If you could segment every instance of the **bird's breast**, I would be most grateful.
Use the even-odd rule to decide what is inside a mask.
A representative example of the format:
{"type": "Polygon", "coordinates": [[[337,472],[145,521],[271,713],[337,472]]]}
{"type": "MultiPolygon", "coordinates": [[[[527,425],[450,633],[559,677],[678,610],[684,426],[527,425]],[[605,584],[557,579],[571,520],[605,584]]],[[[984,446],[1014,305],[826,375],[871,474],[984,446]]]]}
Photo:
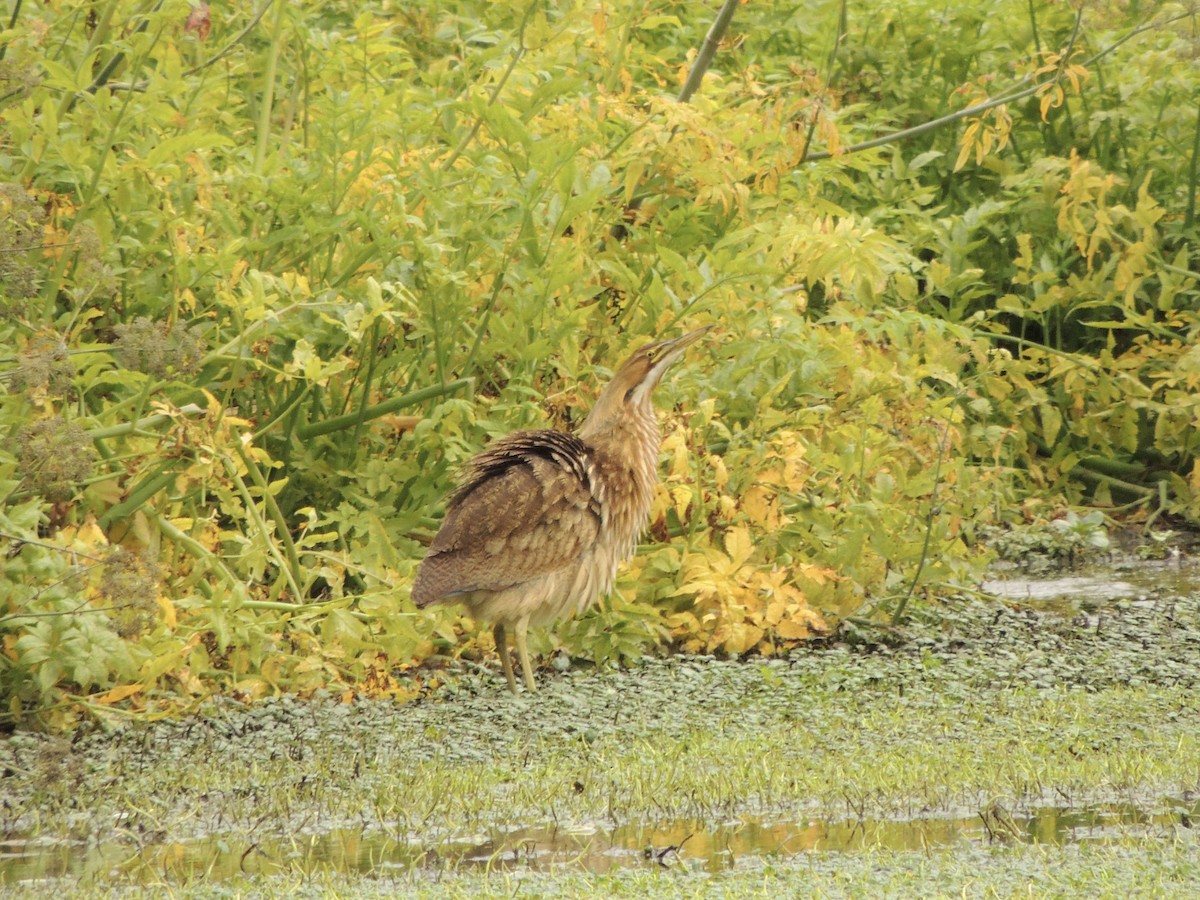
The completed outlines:
{"type": "Polygon", "coordinates": [[[652,420],[625,432],[610,446],[595,444],[589,462],[589,473],[593,493],[599,505],[601,525],[596,550],[610,568],[609,582],[620,562],[632,555],[640,535],[646,525],[652,503],[657,476],[657,461],[660,442],[657,427],[652,420]]]}

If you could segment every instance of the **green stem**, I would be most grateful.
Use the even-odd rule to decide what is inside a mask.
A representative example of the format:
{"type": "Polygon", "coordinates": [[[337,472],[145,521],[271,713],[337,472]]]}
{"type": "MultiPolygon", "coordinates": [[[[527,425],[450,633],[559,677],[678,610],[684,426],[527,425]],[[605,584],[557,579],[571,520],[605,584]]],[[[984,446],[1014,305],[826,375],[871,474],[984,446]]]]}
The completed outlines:
{"type": "Polygon", "coordinates": [[[725,0],[705,37],[686,81],[676,100],[681,103],[687,103],[699,87],[709,67],[739,4],[739,0],[725,0]]]}
{"type": "Polygon", "coordinates": [[[1134,463],[1128,463],[1103,457],[1087,456],[1080,459],[1081,464],[1095,471],[1118,478],[1131,476],[1146,475],[1147,466],[1134,463]]]}
{"type": "MultiPolygon", "coordinates": [[[[96,76],[90,86],[86,89],[86,93],[93,94],[107,85],[112,74],[124,60],[125,56],[124,51],[117,51],[96,76]]],[[[142,34],[147,30],[150,22],[150,14],[146,14],[133,33],[142,34]]],[[[150,13],[157,12],[162,6],[162,0],[157,4],[150,13]]],[[[79,98],[78,94],[71,98],[71,109],[79,98]]]]}
{"type": "MultiPolygon", "coordinates": [[[[486,333],[492,311],[495,305],[505,280],[506,269],[501,267],[496,274],[491,293],[483,311],[472,345],[462,369],[465,372],[470,372],[473,365],[483,337],[486,333]]],[[[505,254],[506,259],[511,251],[511,245],[505,254]]]]}
{"type": "MultiPolygon", "coordinates": [[[[293,604],[276,601],[267,601],[247,600],[239,606],[244,609],[270,611],[282,611],[296,614],[311,612],[321,612],[345,603],[344,599],[326,601],[303,604],[293,604]]],[[[372,617],[360,611],[346,609],[345,612],[360,621],[365,622],[371,621],[372,617]]],[[[415,613],[396,613],[392,615],[402,615],[415,616],[415,613]]]]}
{"type": "MultiPolygon", "coordinates": [[[[262,537],[264,547],[275,562],[298,602],[303,595],[296,577],[272,539],[266,521],[262,516],[244,480],[241,476],[231,457],[225,455],[222,460],[227,472],[242,499],[247,514],[262,537]]],[[[239,446],[238,453],[242,452],[239,446]]]]}
{"type": "Polygon", "coordinates": [[[173,461],[167,461],[158,466],[155,471],[147,474],[130,493],[125,500],[110,508],[99,517],[98,522],[103,528],[113,523],[129,516],[147,504],[151,498],[170,483],[176,476],[173,466],[173,461]]]}
{"type": "Polygon", "coordinates": [[[181,416],[193,417],[206,415],[207,409],[194,404],[188,404],[177,409],[175,413],[169,414],[162,413],[150,415],[136,420],[102,428],[91,429],[86,433],[93,441],[102,440],[130,434],[141,430],[172,421],[181,416]]]}
{"type": "Polygon", "coordinates": [[[251,479],[261,492],[267,511],[275,525],[279,539],[283,546],[292,575],[292,584],[299,584],[303,579],[303,569],[300,562],[295,544],[292,538],[285,519],[266,480],[258,466],[243,446],[239,443],[235,443],[235,449],[250,475],[251,479]]]}
{"type": "Polygon", "coordinates": [[[352,449],[351,460],[356,462],[360,445],[361,430],[365,420],[365,413],[378,362],[378,339],[381,320],[377,318],[372,326],[371,331],[366,337],[369,342],[367,369],[363,381],[361,392],[361,401],[354,433],[349,445],[352,449]]]}
{"type": "Polygon", "coordinates": [[[279,422],[295,409],[314,386],[310,383],[306,382],[297,387],[284,401],[275,414],[266,422],[259,427],[251,436],[251,440],[256,442],[279,422]]]}
{"type": "MultiPolygon", "coordinates": [[[[95,163],[93,177],[91,182],[81,197],[81,207],[90,207],[104,172],[104,165],[117,143],[116,137],[118,129],[124,120],[133,98],[130,94],[125,97],[118,112],[113,118],[107,137],[101,142],[99,157],[95,163]]],[[[135,72],[141,68],[146,56],[154,45],[158,43],[162,33],[161,28],[159,33],[136,61],[132,68],[135,72]]],[[[71,101],[73,104],[77,95],[72,95],[71,101]]]]}
{"type": "Polygon", "coordinates": [[[444,384],[432,386],[398,397],[392,398],[365,409],[321,421],[301,426],[296,429],[296,434],[302,441],[357,426],[361,421],[371,420],[410,406],[453,393],[461,388],[473,386],[474,378],[461,378],[444,384]]]}
{"type": "Polygon", "coordinates": [[[949,425],[943,427],[933,475],[933,486],[931,491],[924,538],[921,555],[907,593],[900,600],[891,617],[891,623],[894,627],[899,623],[910,600],[914,594],[924,568],[928,559],[932,536],[933,525],[939,512],[937,497],[940,484],[940,470],[949,437],[949,425]]]}
{"type": "Polygon", "coordinates": [[[1078,465],[1071,469],[1069,476],[1078,476],[1081,480],[1096,484],[1104,485],[1112,490],[1119,491],[1140,498],[1149,498],[1155,495],[1157,489],[1138,485],[1116,477],[1095,471],[1083,465],[1078,465]]]}
{"type": "MultiPolygon", "coordinates": [[[[160,514],[155,517],[155,523],[162,534],[173,542],[187,550],[196,558],[202,560],[215,571],[218,576],[238,594],[242,594],[243,586],[228,569],[221,560],[206,547],[173,524],[164,516],[160,514]]],[[[206,582],[201,582],[202,586],[207,587],[206,582]]]]}
{"type": "Polygon", "coordinates": [[[1197,108],[1196,121],[1188,177],[1187,204],[1184,225],[1185,231],[1190,231],[1194,226],[1198,175],[1198,159],[1200,159],[1200,104],[1197,108]]]}
{"type": "MultiPolygon", "coordinates": [[[[518,27],[517,38],[517,45],[507,68],[495,85],[487,101],[487,106],[492,106],[520,60],[527,51],[524,42],[524,34],[531,15],[540,4],[532,1],[527,8],[518,27]]],[[[478,114],[471,128],[447,158],[440,165],[441,172],[449,171],[476,136],[483,123],[483,114],[478,114]]]]}
{"type": "MultiPolygon", "coordinates": [[[[20,13],[22,5],[22,0],[15,0],[12,14],[8,26],[10,32],[14,29],[20,13]]],[[[0,46],[0,62],[4,59],[6,55],[8,45],[0,46]]]]}
{"type": "Polygon", "coordinates": [[[268,141],[270,134],[270,123],[273,106],[276,74],[280,52],[283,19],[286,5],[282,0],[276,0],[276,13],[273,25],[259,113],[254,165],[254,173],[260,176],[263,172],[268,141]]]}

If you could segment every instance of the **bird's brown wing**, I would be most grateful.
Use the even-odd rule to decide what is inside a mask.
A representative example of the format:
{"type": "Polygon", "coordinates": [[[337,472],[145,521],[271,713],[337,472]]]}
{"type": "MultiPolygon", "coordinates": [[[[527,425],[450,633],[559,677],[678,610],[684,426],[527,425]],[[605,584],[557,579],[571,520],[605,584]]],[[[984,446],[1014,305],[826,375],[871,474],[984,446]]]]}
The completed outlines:
{"type": "Polygon", "coordinates": [[[590,483],[588,446],[574,435],[551,430],[517,432],[496,441],[472,461],[468,479],[451,495],[445,517],[413,584],[412,597],[419,607],[447,597],[478,590],[500,590],[567,566],[595,543],[600,527],[600,509],[590,483]]]}

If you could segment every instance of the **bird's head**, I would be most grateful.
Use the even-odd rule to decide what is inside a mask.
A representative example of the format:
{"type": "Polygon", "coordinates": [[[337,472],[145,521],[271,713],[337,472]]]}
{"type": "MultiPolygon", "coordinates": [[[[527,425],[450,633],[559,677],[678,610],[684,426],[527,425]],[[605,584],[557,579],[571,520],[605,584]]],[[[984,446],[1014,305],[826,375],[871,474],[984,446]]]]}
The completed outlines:
{"type": "Polygon", "coordinates": [[[681,357],[685,350],[708,332],[712,326],[706,326],[670,340],[650,343],[634,351],[618,368],[600,396],[580,431],[580,436],[585,438],[625,418],[653,415],[651,396],[668,368],[681,357]]]}

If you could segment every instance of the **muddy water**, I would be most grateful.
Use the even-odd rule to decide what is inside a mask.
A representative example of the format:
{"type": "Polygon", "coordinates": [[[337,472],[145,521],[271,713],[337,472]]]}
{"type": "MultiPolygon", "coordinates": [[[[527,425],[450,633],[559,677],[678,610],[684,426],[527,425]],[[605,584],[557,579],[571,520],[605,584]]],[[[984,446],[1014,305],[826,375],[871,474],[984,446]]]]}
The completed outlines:
{"type": "Polygon", "coordinates": [[[753,818],[717,823],[695,820],[611,827],[597,825],[524,827],[426,844],[353,829],[254,842],[241,838],[215,836],[201,840],[134,847],[120,842],[87,846],[13,838],[0,842],[0,883],[28,885],[65,878],[84,884],[106,881],[115,875],[169,877],[185,882],[202,876],[211,881],[242,875],[268,875],[283,871],[328,869],[359,874],[466,868],[547,870],[565,865],[603,873],[615,867],[697,865],[714,872],[736,866],[741,859],[753,856],[791,856],[806,852],[847,852],[869,850],[937,850],[964,842],[1049,844],[1103,842],[1139,835],[1170,834],[1174,828],[1188,828],[1200,815],[1200,803],[1176,796],[1150,810],[1126,803],[1079,808],[1041,807],[1026,815],[1014,815],[996,807],[969,816],[857,821],[770,821],[753,818]]]}

